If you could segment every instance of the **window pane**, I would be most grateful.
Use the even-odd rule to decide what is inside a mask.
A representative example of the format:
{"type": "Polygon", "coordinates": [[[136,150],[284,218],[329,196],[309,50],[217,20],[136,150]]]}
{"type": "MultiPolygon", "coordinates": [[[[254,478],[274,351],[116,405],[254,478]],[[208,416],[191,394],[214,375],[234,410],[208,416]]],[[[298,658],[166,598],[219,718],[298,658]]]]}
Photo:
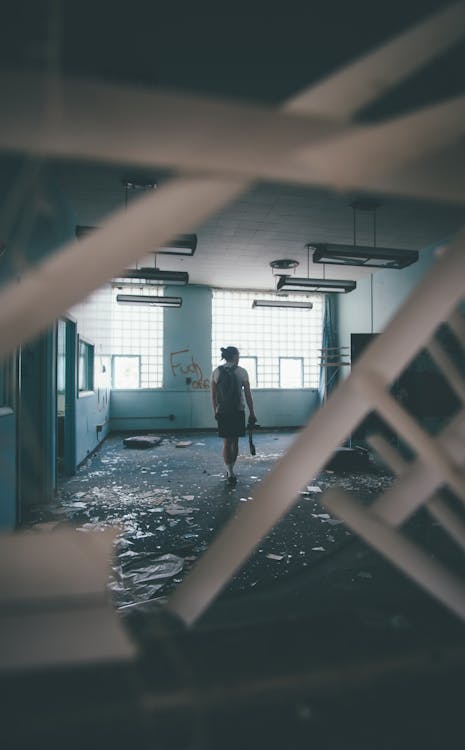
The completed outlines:
{"type": "Polygon", "coordinates": [[[78,385],[79,391],[88,391],[93,390],[93,363],[94,361],[93,352],[94,346],[81,340],[79,342],[78,378],[78,385]]]}
{"type": "Polygon", "coordinates": [[[301,388],[303,384],[303,358],[280,358],[280,387],[285,388],[301,388]]]}
{"type": "Polygon", "coordinates": [[[239,365],[247,370],[249,376],[249,380],[251,388],[257,388],[257,361],[256,357],[240,357],[239,365]]]}
{"type": "Polygon", "coordinates": [[[136,356],[121,356],[117,355],[113,357],[113,375],[112,384],[113,388],[135,389],[140,387],[140,357],[136,356]]]}

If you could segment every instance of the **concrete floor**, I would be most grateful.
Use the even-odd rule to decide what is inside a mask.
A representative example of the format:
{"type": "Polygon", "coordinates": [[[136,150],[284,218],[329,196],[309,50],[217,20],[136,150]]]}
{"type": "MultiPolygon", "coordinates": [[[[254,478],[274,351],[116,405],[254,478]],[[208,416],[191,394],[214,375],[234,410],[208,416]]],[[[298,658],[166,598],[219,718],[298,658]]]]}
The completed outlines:
{"type": "MultiPolygon", "coordinates": [[[[54,507],[33,509],[29,521],[36,528],[59,528],[70,525],[82,532],[114,526],[120,528],[110,589],[115,605],[126,618],[134,613],[158,611],[174,588],[182,581],[222,526],[234,515],[242,502],[250,502],[253,489],[290,445],[296,434],[293,430],[259,431],[254,438],[258,454],[251,456],[246,438],[241,440],[237,466],[238,484],[232,488],[225,485],[220,441],[213,432],[162,434],[161,444],[147,449],[126,449],[123,434],[112,434],[95,453],[86,460],[75,476],[62,484],[54,507]]],[[[388,563],[352,535],[341,522],[330,517],[318,502],[327,486],[342,486],[368,504],[391,483],[392,477],[374,462],[369,473],[338,473],[327,471],[307,479],[310,490],[300,495],[292,509],[271,532],[198,624],[209,627],[224,623],[244,623],[310,615],[351,613],[370,627],[401,628],[421,627],[425,608],[442,623],[456,620],[388,563]]],[[[411,522],[411,531],[432,546],[443,543],[440,529],[421,515],[411,522]]]]}
{"type": "MultiPolygon", "coordinates": [[[[29,521],[31,533],[71,526],[83,533],[112,526],[120,528],[110,589],[115,605],[137,646],[138,656],[129,673],[104,668],[47,672],[35,682],[18,675],[15,694],[10,680],[3,691],[14,731],[24,727],[24,746],[79,747],[98,731],[102,747],[154,746],[180,750],[307,748],[382,750],[463,746],[462,702],[465,656],[464,625],[327,514],[319,501],[326,486],[341,486],[369,504],[393,479],[377,465],[364,473],[324,472],[307,480],[311,489],[300,496],[291,511],[260,544],[252,557],[193,628],[186,628],[166,615],[162,605],[242,502],[249,502],[254,487],[293,441],[295,431],[259,431],[256,437],[257,456],[250,456],[246,439],[241,441],[237,486],[231,489],[224,484],[220,439],[210,432],[164,435],[160,445],[145,450],[125,449],[122,435],[113,434],[80,468],[77,475],[62,484],[55,505],[32,509],[29,521]],[[29,691],[27,702],[29,724],[21,722],[26,687],[29,691]]],[[[404,529],[431,553],[459,566],[459,556],[452,544],[426,514],[417,514],[404,529]]]]}

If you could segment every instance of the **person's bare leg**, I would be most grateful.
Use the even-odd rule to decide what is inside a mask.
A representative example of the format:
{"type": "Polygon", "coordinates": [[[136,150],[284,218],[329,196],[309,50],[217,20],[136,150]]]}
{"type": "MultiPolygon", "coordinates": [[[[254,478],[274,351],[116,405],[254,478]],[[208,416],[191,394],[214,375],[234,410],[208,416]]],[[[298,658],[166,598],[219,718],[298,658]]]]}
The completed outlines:
{"type": "Polygon", "coordinates": [[[228,478],[235,478],[234,469],[234,465],[236,461],[238,453],[238,438],[229,437],[224,439],[223,450],[223,459],[227,470],[228,478]]]}

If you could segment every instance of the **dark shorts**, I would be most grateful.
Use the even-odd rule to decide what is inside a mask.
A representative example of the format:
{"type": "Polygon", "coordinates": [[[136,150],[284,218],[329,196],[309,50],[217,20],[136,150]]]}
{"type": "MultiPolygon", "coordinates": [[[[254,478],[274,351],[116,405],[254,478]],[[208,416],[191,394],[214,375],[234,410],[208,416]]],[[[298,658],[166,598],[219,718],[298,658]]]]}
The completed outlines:
{"type": "Polygon", "coordinates": [[[245,411],[237,411],[230,414],[218,414],[218,431],[219,437],[241,437],[245,436],[245,411]]]}

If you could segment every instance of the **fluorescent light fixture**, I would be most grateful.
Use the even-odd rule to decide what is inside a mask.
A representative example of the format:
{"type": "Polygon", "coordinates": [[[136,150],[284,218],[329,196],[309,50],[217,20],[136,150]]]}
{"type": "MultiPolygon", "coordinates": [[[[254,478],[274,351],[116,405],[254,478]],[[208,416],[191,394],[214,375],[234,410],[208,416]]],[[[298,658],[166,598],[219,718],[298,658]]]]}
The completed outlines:
{"type": "Polygon", "coordinates": [[[313,244],[310,246],[314,247],[313,258],[313,263],[374,267],[390,269],[401,269],[414,263],[418,260],[418,251],[410,250],[352,245],[326,244],[313,244]]]}
{"type": "Polygon", "coordinates": [[[356,287],[356,282],[352,280],[312,278],[302,278],[290,276],[279,276],[277,284],[277,291],[299,292],[314,293],[347,293],[353,291],[356,287]]]}
{"type": "MultiPolygon", "coordinates": [[[[171,240],[165,245],[158,248],[153,252],[156,254],[164,254],[173,255],[192,256],[196,250],[197,244],[197,234],[184,234],[176,237],[171,240]]],[[[82,238],[99,228],[95,226],[81,225],[75,225],[75,234],[77,238],[82,238]]]]}
{"type": "Polygon", "coordinates": [[[193,255],[197,246],[197,234],[183,234],[168,242],[166,246],[162,246],[156,250],[156,254],[182,255],[189,256],[193,255]]]}
{"type": "Polygon", "coordinates": [[[161,284],[180,285],[186,285],[189,280],[189,276],[187,272],[163,270],[151,267],[144,267],[140,268],[131,268],[126,270],[121,278],[138,279],[143,279],[147,281],[161,284]]]}
{"type": "Polygon", "coordinates": [[[149,295],[117,294],[116,299],[118,303],[135,304],[141,304],[166,307],[177,308],[182,306],[182,298],[178,297],[157,296],[149,295]]]}
{"type": "Polygon", "coordinates": [[[298,301],[278,300],[280,299],[272,300],[265,300],[255,299],[252,304],[252,308],[259,308],[263,307],[270,308],[282,308],[305,309],[309,310],[313,308],[313,304],[310,302],[298,301]]]}

